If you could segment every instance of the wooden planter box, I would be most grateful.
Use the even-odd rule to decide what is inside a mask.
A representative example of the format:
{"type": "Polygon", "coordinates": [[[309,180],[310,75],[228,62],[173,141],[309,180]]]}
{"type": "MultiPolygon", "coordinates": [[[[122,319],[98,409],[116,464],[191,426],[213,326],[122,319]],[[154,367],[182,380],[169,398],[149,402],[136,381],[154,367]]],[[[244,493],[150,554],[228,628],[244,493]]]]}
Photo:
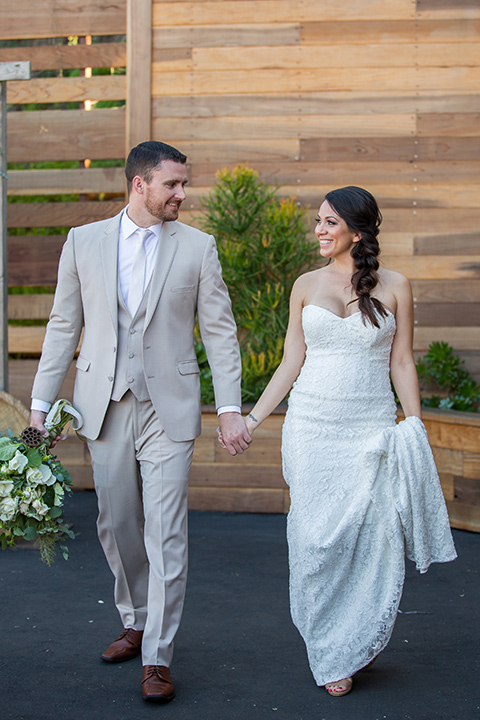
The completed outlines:
{"type": "MultiPolygon", "coordinates": [[[[256,432],[254,442],[246,453],[232,457],[218,445],[216,429],[218,422],[214,409],[205,407],[202,416],[202,436],[196,440],[190,481],[189,506],[194,510],[277,513],[287,513],[289,505],[288,489],[283,480],[281,464],[281,430],[285,409],[281,408],[263,423],[256,432]]],[[[423,416],[438,469],[452,527],[480,532],[480,414],[438,410],[424,410],[423,416]]],[[[58,447],[58,456],[71,472],[76,489],[92,489],[93,481],[86,444],[70,437],[58,447]]]]}

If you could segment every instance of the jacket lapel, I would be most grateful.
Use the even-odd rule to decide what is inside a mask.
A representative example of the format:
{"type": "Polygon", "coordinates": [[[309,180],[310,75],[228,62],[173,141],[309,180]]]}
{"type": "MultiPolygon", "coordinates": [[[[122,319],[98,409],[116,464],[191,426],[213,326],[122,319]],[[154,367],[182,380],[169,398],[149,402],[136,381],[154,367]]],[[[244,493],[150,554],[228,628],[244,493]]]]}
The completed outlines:
{"type": "Polygon", "coordinates": [[[174,259],[178,246],[175,223],[171,222],[163,222],[157,251],[157,255],[154,269],[151,281],[146,313],[144,330],[148,327],[156,308],[174,259]]]}
{"type": "Polygon", "coordinates": [[[116,335],[118,334],[118,250],[119,228],[121,213],[115,216],[105,230],[105,234],[101,241],[101,254],[105,287],[108,306],[116,335]]]}

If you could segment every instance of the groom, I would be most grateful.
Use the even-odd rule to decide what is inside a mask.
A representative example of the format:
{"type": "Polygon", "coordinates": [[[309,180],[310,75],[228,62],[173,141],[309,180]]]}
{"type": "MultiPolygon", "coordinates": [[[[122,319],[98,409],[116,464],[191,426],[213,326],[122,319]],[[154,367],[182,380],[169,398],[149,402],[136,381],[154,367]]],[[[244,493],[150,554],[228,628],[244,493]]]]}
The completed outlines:
{"type": "Polygon", "coordinates": [[[170,671],[174,639],[182,614],[187,571],[187,486],[195,439],[200,433],[200,394],[199,371],[193,343],[196,315],[211,368],[220,428],[226,447],[232,455],[245,451],[251,440],[240,413],[240,356],[228,292],[221,275],[214,238],[177,221],[187,182],[186,156],[165,143],[149,141],[132,148],[125,166],[129,199],[127,207],[114,218],[71,229],[61,255],[55,299],[32,392],[31,424],[44,431],[45,415],[58,394],[80,340],[73,404],[83,416],[82,432],[90,450],[99,509],[97,524],[99,538],[115,580],[115,602],[125,629],[100,657],[106,662],[122,662],[143,654],[142,696],[148,701],[167,702],[175,696],[170,671]]]}

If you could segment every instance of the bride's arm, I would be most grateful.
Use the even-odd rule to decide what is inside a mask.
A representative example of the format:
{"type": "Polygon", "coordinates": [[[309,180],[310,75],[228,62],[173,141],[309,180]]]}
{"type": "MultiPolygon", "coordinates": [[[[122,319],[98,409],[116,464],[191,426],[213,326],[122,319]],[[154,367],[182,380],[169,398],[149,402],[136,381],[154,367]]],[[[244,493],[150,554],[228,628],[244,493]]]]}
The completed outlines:
{"type": "Polygon", "coordinates": [[[408,279],[402,276],[396,291],[397,308],[395,317],[397,329],[392,348],[390,364],[390,370],[392,381],[404,412],[406,416],[416,416],[421,418],[421,405],[418,378],[413,355],[413,329],[414,325],[413,316],[413,301],[411,287],[408,279]]]}
{"type": "Polygon", "coordinates": [[[299,373],[305,358],[306,348],[302,324],[302,314],[304,294],[302,290],[303,283],[297,280],[293,287],[290,299],[290,311],[288,327],[285,339],[283,357],[281,362],[261,396],[246,419],[247,427],[250,434],[263,422],[279,404],[290,390],[299,373]]]}

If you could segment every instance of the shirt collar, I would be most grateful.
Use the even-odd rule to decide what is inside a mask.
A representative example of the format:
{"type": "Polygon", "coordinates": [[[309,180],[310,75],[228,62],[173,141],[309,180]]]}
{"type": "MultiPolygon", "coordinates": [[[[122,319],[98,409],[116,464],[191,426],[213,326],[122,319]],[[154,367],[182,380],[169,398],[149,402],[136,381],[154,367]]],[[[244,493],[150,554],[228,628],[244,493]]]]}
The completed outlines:
{"type": "MultiPolygon", "coordinates": [[[[128,205],[127,206],[122,213],[121,220],[121,225],[122,235],[124,240],[128,238],[135,233],[139,226],[131,220],[127,213],[128,205]]],[[[148,228],[155,236],[158,240],[160,237],[162,225],[161,221],[148,227],[148,228]]]]}

